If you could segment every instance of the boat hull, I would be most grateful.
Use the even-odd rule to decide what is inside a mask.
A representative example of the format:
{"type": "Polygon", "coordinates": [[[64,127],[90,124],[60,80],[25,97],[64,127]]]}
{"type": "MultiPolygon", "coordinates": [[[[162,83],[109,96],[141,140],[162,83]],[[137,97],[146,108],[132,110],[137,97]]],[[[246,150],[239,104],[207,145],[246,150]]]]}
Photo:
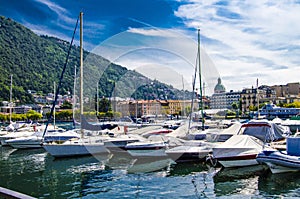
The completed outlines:
{"type": "Polygon", "coordinates": [[[233,167],[239,167],[250,166],[257,165],[259,164],[256,159],[257,154],[250,154],[248,155],[237,156],[229,157],[221,157],[217,158],[218,162],[224,167],[226,168],[233,167]]]}
{"type": "Polygon", "coordinates": [[[300,171],[300,156],[296,156],[290,155],[285,152],[279,151],[264,151],[260,153],[259,153],[257,157],[257,161],[260,163],[265,163],[270,169],[272,173],[281,173],[295,171],[300,171]]]}
{"type": "Polygon", "coordinates": [[[109,153],[109,152],[103,144],[104,143],[100,144],[45,144],[44,143],[43,148],[54,157],[58,158],[63,157],[67,157],[84,156],[89,155],[100,154],[109,153]]]}
{"type": "Polygon", "coordinates": [[[126,151],[132,156],[135,157],[165,157],[168,155],[165,152],[165,148],[158,148],[160,149],[154,148],[150,148],[146,149],[130,149],[126,151]]]}
{"type": "Polygon", "coordinates": [[[27,149],[42,148],[41,141],[30,141],[26,142],[17,142],[7,143],[12,147],[18,149],[27,149]]]}
{"type": "Polygon", "coordinates": [[[200,161],[205,160],[209,153],[213,152],[211,151],[213,150],[201,147],[185,146],[181,146],[166,150],[166,154],[173,160],[177,162],[183,162],[196,161],[200,161]]]}

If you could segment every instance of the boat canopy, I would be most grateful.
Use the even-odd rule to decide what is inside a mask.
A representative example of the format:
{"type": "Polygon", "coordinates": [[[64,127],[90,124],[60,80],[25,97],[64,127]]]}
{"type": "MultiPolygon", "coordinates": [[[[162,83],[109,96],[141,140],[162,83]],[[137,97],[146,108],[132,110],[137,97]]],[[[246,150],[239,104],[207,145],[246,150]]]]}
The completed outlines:
{"type": "Polygon", "coordinates": [[[231,157],[240,156],[258,153],[262,150],[263,146],[263,142],[260,140],[254,137],[247,135],[234,135],[225,142],[213,148],[213,156],[216,158],[227,157],[231,157]]]}
{"type": "Polygon", "coordinates": [[[291,133],[289,131],[289,130],[282,126],[266,120],[252,120],[247,123],[242,125],[240,130],[238,134],[241,135],[250,135],[255,137],[263,141],[264,142],[269,142],[282,140],[286,137],[283,135],[291,133]]]}

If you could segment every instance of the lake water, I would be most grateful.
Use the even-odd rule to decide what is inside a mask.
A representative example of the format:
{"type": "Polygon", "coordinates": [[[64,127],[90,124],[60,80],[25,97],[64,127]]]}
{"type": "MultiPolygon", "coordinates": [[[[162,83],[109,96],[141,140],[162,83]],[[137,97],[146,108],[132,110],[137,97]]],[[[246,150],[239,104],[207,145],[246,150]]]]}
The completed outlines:
{"type": "Polygon", "coordinates": [[[126,155],[121,154],[115,155],[108,154],[95,157],[87,157],[60,159],[55,159],[42,149],[36,150],[17,150],[6,147],[0,147],[0,186],[24,193],[39,198],[287,198],[300,197],[300,173],[273,174],[265,168],[260,166],[236,169],[223,169],[210,167],[209,164],[201,163],[175,163],[168,159],[133,159],[126,155]]]}

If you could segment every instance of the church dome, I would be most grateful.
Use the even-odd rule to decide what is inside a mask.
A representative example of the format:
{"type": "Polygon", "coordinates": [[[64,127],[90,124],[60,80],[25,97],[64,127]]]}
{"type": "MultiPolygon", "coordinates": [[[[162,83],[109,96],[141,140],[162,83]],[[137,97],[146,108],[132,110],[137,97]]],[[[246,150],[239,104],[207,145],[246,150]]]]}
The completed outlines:
{"type": "Polygon", "coordinates": [[[226,91],[224,86],[223,86],[221,82],[221,78],[218,78],[218,82],[214,89],[214,93],[224,93],[226,91]]]}

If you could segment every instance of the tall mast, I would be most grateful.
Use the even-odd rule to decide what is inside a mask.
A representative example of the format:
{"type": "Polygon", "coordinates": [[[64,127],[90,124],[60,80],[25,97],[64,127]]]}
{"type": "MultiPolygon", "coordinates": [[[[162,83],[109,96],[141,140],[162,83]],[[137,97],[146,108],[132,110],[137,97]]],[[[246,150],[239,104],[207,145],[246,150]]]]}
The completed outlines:
{"type": "Polygon", "coordinates": [[[96,117],[98,118],[99,105],[99,101],[98,103],[99,100],[98,99],[99,95],[98,97],[99,89],[98,91],[99,85],[99,81],[97,81],[96,95],[96,117]]]}
{"type": "Polygon", "coordinates": [[[72,109],[73,113],[73,116],[74,128],[76,128],[75,119],[75,113],[76,99],[76,93],[75,95],[76,87],[76,66],[75,64],[74,71],[74,78],[73,93],[73,111],[72,109]]]}
{"type": "MultiPolygon", "coordinates": [[[[83,110],[83,30],[82,32],[83,26],[83,12],[80,12],[80,121],[82,124],[83,110]]],[[[83,129],[81,124],[81,137],[83,137],[83,129]]]]}
{"type": "Polygon", "coordinates": [[[183,115],[181,116],[185,117],[186,113],[185,115],[185,94],[184,87],[184,83],[183,74],[182,76],[182,83],[183,89],[182,87],[183,91],[183,109],[182,113],[183,115]]]}
{"type": "Polygon", "coordinates": [[[259,107],[259,94],[258,81],[258,77],[257,80],[257,86],[256,84],[257,88],[256,91],[257,89],[256,93],[257,91],[257,116],[258,120],[260,116],[259,107]]]}
{"type": "Polygon", "coordinates": [[[10,113],[10,124],[12,121],[12,84],[13,78],[12,80],[13,76],[11,73],[11,77],[10,92],[10,101],[9,105],[10,113]]]}
{"type": "Polygon", "coordinates": [[[201,113],[202,129],[203,131],[204,129],[204,120],[203,105],[203,100],[202,87],[202,83],[201,68],[201,61],[200,57],[201,59],[200,46],[200,29],[198,29],[198,57],[199,71],[199,75],[200,91],[200,101],[201,113]]]}
{"type": "MultiPolygon", "coordinates": [[[[56,118],[55,120],[55,107],[56,105],[54,101],[54,107],[53,111],[54,109],[53,114],[53,122],[54,128],[55,130],[55,124],[56,126],[55,122],[56,118]]],[[[54,80],[53,90],[54,88],[54,98],[53,98],[55,101],[56,91],[55,93],[56,89],[56,84],[54,80]]]]}

